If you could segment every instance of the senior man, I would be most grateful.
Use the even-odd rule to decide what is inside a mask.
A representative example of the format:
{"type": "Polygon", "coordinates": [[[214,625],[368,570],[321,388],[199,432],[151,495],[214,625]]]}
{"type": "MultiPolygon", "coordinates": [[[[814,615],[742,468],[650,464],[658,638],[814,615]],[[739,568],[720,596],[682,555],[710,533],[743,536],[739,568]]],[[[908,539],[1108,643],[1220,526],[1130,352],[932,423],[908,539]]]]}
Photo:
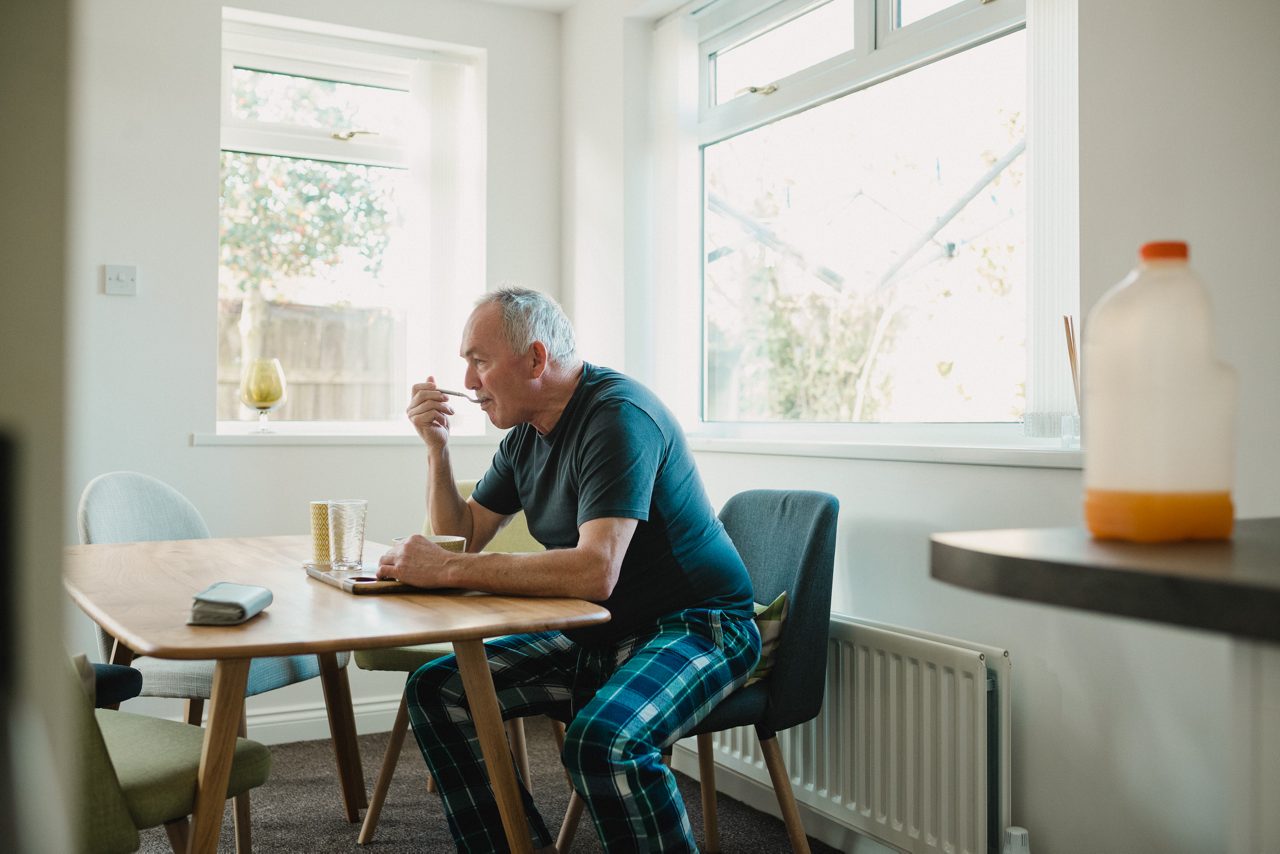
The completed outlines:
{"type": "MultiPolygon", "coordinates": [[[[465,383],[495,426],[510,429],[469,500],[458,493],[448,448],[451,401],[431,380],[414,386],[408,416],[429,450],[428,504],[434,531],[468,537],[468,554],[453,554],[416,535],[382,557],[378,574],[423,587],[461,587],[498,593],[574,597],[599,602],[613,614],[610,622],[582,629],[508,636],[485,644],[503,719],[542,714],[568,721],[562,757],[575,789],[583,796],[603,845],[610,852],[695,851],[691,827],[672,774],[660,755],[748,677],[759,656],[760,638],[753,620],[752,587],[744,565],[710,505],[682,431],[668,409],[646,387],[622,374],[578,359],[572,326],[554,300],[534,290],[507,288],[484,295],[466,323],[460,353],[466,364],[465,383]],[[549,550],[533,554],[477,553],[511,517],[523,509],[531,534],[549,550]]],[[[431,662],[411,676],[406,689],[413,731],[443,799],[450,829],[460,852],[488,852],[508,849],[453,656],[431,662]]],[[[535,847],[554,852],[551,836],[524,787],[523,794],[535,847]]]]}

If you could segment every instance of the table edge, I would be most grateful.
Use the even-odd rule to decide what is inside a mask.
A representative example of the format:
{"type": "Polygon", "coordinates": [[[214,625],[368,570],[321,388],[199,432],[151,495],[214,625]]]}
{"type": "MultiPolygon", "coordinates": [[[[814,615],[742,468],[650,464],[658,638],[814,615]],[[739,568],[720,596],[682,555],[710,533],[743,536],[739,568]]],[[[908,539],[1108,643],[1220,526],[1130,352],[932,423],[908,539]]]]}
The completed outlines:
{"type": "Polygon", "coordinates": [[[1191,575],[1168,573],[1005,554],[965,547],[944,540],[945,533],[930,536],[930,574],[935,580],[973,591],[1008,598],[1227,634],[1280,643],[1280,590],[1191,575]]]}

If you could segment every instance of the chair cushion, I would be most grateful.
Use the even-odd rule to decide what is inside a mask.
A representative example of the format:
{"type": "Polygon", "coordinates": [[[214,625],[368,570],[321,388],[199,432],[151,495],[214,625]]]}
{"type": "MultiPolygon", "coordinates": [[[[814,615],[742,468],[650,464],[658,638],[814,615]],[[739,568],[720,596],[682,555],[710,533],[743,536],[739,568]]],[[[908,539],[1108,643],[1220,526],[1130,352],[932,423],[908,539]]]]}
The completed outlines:
{"type": "Polygon", "coordinates": [[[424,664],[441,657],[454,654],[452,643],[434,643],[411,646],[361,650],[355,651],[354,655],[357,666],[363,669],[378,671],[391,671],[412,673],[424,664]]]}
{"type": "Polygon", "coordinates": [[[101,707],[117,705],[140,694],[143,686],[143,675],[137,668],[120,665],[94,663],[92,667],[94,675],[94,706],[101,707]]]}
{"type": "Polygon", "coordinates": [[[767,677],[773,666],[787,613],[787,594],[784,590],[769,605],[755,604],[755,620],[760,633],[762,642],[760,659],[745,684],[749,686],[767,677]]]}
{"type": "MultiPolygon", "coordinates": [[[[138,828],[149,828],[189,814],[193,806],[196,778],[205,730],[189,724],[119,711],[97,710],[95,715],[131,815],[138,828]]],[[[238,737],[227,792],[229,798],[266,782],[272,757],[264,744],[238,737]]]]}
{"type": "MultiPolygon", "coordinates": [[[[210,699],[215,662],[211,660],[180,660],[139,657],[131,664],[143,673],[142,696],[210,699]]],[[[252,659],[246,689],[246,696],[252,696],[316,677],[320,674],[319,662],[314,654],[252,659]]],[[[337,665],[344,668],[350,659],[350,652],[337,653],[337,665]]]]}

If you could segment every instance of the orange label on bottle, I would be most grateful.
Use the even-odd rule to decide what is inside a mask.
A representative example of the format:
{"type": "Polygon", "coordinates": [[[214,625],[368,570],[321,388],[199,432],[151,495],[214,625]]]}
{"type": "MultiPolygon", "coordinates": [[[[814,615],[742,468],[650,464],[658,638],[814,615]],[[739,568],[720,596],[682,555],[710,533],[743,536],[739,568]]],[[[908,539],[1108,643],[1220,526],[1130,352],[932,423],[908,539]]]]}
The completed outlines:
{"type": "Polygon", "coordinates": [[[1197,492],[1163,493],[1099,490],[1086,490],[1084,510],[1086,523],[1092,535],[1100,539],[1114,539],[1148,543],[1202,539],[1228,539],[1231,535],[1234,517],[1234,506],[1229,492],[1197,492]]]}

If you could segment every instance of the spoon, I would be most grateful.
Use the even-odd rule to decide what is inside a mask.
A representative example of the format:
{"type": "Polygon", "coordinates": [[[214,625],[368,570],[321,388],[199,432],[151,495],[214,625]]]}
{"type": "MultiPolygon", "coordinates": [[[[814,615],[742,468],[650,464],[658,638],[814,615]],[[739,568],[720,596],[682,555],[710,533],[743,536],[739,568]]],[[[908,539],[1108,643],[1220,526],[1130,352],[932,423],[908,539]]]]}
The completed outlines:
{"type": "Polygon", "coordinates": [[[441,388],[437,388],[436,391],[448,395],[460,397],[477,404],[482,403],[479,399],[471,397],[468,393],[441,388]]]}

